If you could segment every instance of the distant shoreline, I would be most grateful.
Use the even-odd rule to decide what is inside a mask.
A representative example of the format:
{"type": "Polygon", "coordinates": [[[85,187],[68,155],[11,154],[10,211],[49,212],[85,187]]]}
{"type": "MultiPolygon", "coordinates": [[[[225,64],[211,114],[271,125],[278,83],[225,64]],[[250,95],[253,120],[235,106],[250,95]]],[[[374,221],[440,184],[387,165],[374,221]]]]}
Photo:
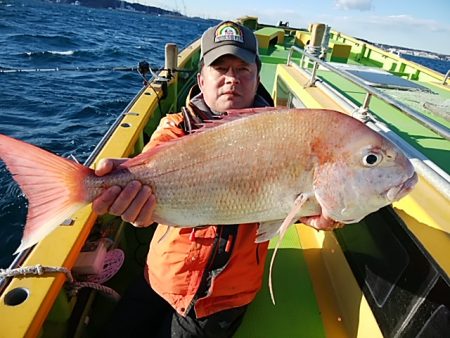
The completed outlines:
{"type": "Polygon", "coordinates": [[[145,13],[145,14],[160,15],[169,16],[186,17],[177,11],[166,10],[161,8],[152,6],[148,6],[137,3],[130,3],[125,1],[117,0],[46,0],[49,2],[57,4],[66,4],[89,7],[95,8],[99,8],[119,10],[130,12],[145,13]]]}
{"type": "MultiPolygon", "coordinates": [[[[182,17],[189,19],[201,19],[199,18],[186,16],[177,11],[166,10],[158,7],[144,5],[137,3],[131,3],[119,0],[45,0],[54,3],[78,5],[95,8],[101,8],[126,11],[127,12],[145,13],[145,14],[169,16],[182,17]]],[[[382,49],[397,55],[410,55],[445,61],[450,61],[450,55],[415,49],[372,42],[361,38],[354,37],[362,41],[365,41],[382,49]]],[[[209,19],[215,21],[220,21],[215,19],[209,19]]]]}

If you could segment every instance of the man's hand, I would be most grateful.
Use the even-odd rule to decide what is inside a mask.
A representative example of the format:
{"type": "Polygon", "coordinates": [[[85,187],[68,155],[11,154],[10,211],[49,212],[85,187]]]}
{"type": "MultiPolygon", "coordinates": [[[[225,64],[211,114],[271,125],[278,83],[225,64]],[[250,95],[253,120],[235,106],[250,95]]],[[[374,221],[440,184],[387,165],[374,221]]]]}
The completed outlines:
{"type": "MultiPolygon", "coordinates": [[[[107,213],[119,216],[125,221],[131,223],[135,226],[140,227],[146,227],[153,223],[153,212],[155,208],[155,198],[150,187],[146,185],[142,185],[140,181],[130,181],[123,189],[118,186],[112,186],[102,192],[102,194],[95,199],[92,204],[94,212],[100,215],[107,213]]],[[[96,165],[95,174],[98,176],[104,176],[110,172],[128,159],[103,159],[96,165]]]]}

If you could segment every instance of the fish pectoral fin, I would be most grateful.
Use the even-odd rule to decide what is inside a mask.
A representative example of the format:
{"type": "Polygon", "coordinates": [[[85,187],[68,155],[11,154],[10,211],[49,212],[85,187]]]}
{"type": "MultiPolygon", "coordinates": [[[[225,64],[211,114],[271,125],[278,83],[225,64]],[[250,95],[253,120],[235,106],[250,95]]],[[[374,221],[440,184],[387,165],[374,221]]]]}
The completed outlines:
{"type": "Polygon", "coordinates": [[[283,222],[283,220],[275,220],[273,221],[261,222],[258,229],[256,236],[255,243],[261,243],[267,241],[271,239],[277,235],[280,229],[283,222]]]}
{"type": "Polygon", "coordinates": [[[300,218],[300,222],[301,222],[306,225],[310,226],[317,230],[332,230],[334,229],[343,227],[343,223],[335,221],[335,220],[328,218],[322,214],[321,215],[309,216],[300,218]]]}
{"type": "Polygon", "coordinates": [[[277,231],[280,235],[273,252],[271,259],[269,270],[269,288],[271,297],[273,304],[275,304],[275,300],[273,292],[272,283],[272,271],[274,260],[280,244],[284,237],[287,230],[289,226],[295,223],[297,215],[305,203],[308,199],[310,195],[302,193],[298,196],[294,202],[294,206],[293,207],[287,216],[283,221],[280,227],[277,231]]]}

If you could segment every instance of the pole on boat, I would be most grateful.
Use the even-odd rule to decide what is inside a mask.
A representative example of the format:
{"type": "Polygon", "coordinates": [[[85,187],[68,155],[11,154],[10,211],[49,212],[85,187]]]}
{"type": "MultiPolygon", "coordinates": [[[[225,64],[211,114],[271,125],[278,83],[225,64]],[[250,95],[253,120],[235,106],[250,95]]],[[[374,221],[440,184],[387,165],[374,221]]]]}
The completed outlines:
{"type": "Polygon", "coordinates": [[[325,60],[328,52],[328,48],[330,39],[331,26],[327,25],[325,26],[325,30],[321,44],[322,48],[320,49],[322,49],[320,57],[320,59],[325,60]]]}
{"type": "MultiPolygon", "coordinates": [[[[322,41],[323,41],[326,28],[326,25],[321,23],[314,23],[309,26],[309,30],[311,31],[311,36],[310,41],[307,47],[306,46],[306,51],[310,54],[316,57],[320,57],[322,50],[322,41]]],[[[310,87],[314,86],[316,79],[316,75],[319,64],[315,61],[313,68],[311,78],[306,86],[310,87]]]]}
{"type": "Polygon", "coordinates": [[[307,47],[307,51],[311,54],[317,57],[319,57],[320,53],[321,53],[322,43],[324,36],[326,28],[326,25],[321,23],[315,23],[310,26],[311,30],[311,36],[310,41],[307,47]]]}
{"type": "Polygon", "coordinates": [[[169,77],[174,73],[177,68],[178,64],[178,48],[176,44],[174,43],[167,43],[165,46],[165,64],[164,69],[168,71],[169,75],[169,77]]]}

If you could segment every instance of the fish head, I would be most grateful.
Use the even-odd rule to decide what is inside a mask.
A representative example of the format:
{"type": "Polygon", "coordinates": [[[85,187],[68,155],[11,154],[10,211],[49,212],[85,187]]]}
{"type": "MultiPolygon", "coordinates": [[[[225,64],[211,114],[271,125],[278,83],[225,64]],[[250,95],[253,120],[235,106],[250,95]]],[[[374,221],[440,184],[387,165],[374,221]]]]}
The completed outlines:
{"type": "Polygon", "coordinates": [[[315,172],[313,185],[316,198],[320,205],[325,216],[341,223],[356,223],[369,214],[401,198],[410,192],[419,180],[412,164],[403,152],[394,144],[366,126],[361,124],[353,128],[351,133],[344,135],[334,134],[331,150],[333,156],[319,164],[315,172]]]}

